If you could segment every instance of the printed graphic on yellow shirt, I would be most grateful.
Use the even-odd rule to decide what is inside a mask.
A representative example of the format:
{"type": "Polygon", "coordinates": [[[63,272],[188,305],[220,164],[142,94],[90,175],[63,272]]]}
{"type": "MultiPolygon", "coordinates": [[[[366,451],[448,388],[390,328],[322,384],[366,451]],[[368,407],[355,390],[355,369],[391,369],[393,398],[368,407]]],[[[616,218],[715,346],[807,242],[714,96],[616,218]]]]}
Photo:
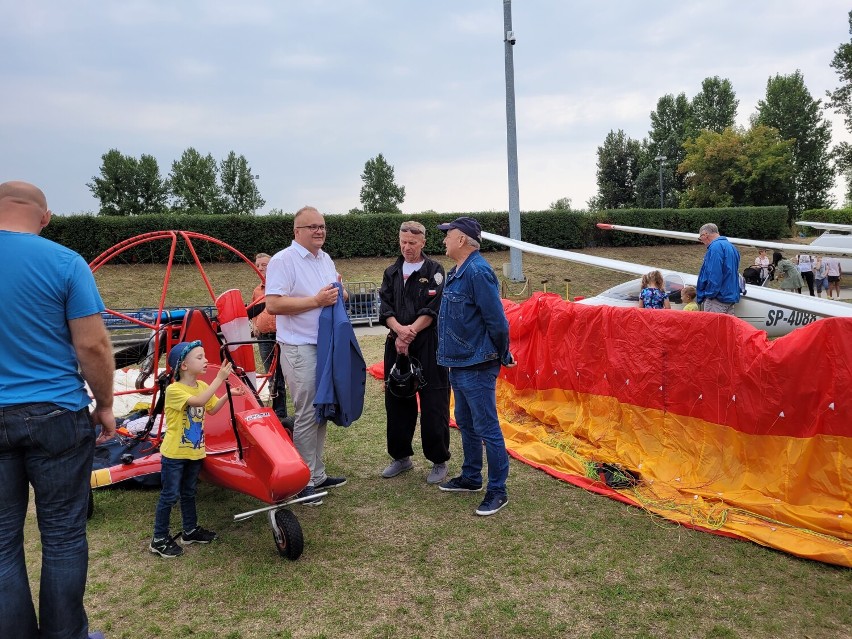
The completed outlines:
{"type": "Polygon", "coordinates": [[[203,424],[205,411],[204,407],[194,407],[188,406],[186,413],[187,417],[186,426],[183,431],[181,439],[181,445],[189,444],[195,449],[203,448],[204,440],[203,424]]]}
{"type": "Polygon", "coordinates": [[[206,412],[212,409],[218,400],[214,394],[204,406],[189,406],[189,400],[205,391],[209,386],[198,379],[195,386],[190,387],[180,382],[171,383],[166,390],[165,413],[167,428],[160,449],[162,456],[175,459],[203,459],[206,455],[204,429],[204,421],[206,412]]]}

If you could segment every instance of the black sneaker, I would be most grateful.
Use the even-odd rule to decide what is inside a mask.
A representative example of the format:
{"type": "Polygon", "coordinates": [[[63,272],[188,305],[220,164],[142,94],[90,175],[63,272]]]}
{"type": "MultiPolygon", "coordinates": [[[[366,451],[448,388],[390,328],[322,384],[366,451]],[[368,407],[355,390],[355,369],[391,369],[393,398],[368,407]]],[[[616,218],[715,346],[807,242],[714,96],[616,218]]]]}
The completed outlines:
{"type": "Polygon", "coordinates": [[[484,516],[492,515],[496,513],[508,504],[508,498],[506,494],[500,494],[490,491],[486,491],[485,498],[475,512],[477,515],[484,516]]]}
{"type": "MultiPolygon", "coordinates": [[[[298,498],[309,497],[315,495],[317,491],[313,486],[308,485],[301,491],[297,495],[298,498]]],[[[314,499],[310,499],[299,503],[306,506],[319,506],[323,503],[321,497],[315,497],[314,499]]]]}
{"type": "Polygon", "coordinates": [[[325,480],[321,483],[314,486],[316,491],[322,491],[329,488],[334,488],[342,486],[347,483],[347,479],[344,477],[335,477],[327,476],[325,480]]]}
{"type": "Polygon", "coordinates": [[[154,554],[157,554],[164,558],[175,558],[183,554],[183,550],[175,541],[173,537],[168,536],[160,539],[152,538],[151,542],[149,546],[149,551],[154,554]]]}
{"type": "Polygon", "coordinates": [[[217,539],[217,535],[215,532],[207,530],[199,526],[188,532],[184,531],[181,536],[181,542],[185,545],[196,543],[207,544],[217,539]]]}
{"type": "Polygon", "coordinates": [[[443,491],[454,492],[478,492],[482,490],[482,483],[477,484],[461,476],[459,476],[439,485],[439,489],[443,491]]]}

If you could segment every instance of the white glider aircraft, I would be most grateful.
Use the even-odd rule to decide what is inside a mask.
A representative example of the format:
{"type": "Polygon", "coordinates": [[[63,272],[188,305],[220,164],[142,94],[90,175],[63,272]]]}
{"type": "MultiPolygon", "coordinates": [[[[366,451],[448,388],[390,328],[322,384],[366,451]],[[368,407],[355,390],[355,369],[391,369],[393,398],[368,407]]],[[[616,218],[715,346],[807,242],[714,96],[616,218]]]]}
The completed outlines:
{"type": "MultiPolygon", "coordinates": [[[[809,246],[812,247],[812,252],[817,253],[823,253],[829,248],[835,248],[844,250],[847,255],[852,255],[852,225],[805,221],[797,221],[797,225],[809,227],[825,231],[822,235],[813,240],[809,246]]],[[[843,274],[852,275],[852,259],[840,259],[841,269],[843,274]]]]}
{"type": "MultiPolygon", "coordinates": [[[[852,304],[818,298],[747,284],[747,293],[735,307],[735,315],[760,330],[764,330],[769,337],[777,337],[788,333],[797,328],[826,317],[839,317],[852,318],[852,304]]],[[[670,299],[672,308],[680,310],[679,295],[684,285],[697,285],[697,275],[623,261],[587,255],[570,251],[545,247],[489,233],[482,232],[483,239],[523,251],[573,262],[642,276],[652,270],[660,270],[666,281],[666,292],[675,299],[670,299]]],[[[638,307],[642,279],[635,279],[609,289],[593,297],[577,301],[581,304],[638,307]]],[[[632,232],[649,231],[653,234],[681,239],[698,240],[697,234],[671,232],[612,225],[604,225],[616,230],[639,229],[632,232]]],[[[799,251],[803,245],[787,245],[763,242],[762,245],[796,247],[799,251]]],[[[755,241],[743,240],[751,245],[758,245],[755,241]]]]}

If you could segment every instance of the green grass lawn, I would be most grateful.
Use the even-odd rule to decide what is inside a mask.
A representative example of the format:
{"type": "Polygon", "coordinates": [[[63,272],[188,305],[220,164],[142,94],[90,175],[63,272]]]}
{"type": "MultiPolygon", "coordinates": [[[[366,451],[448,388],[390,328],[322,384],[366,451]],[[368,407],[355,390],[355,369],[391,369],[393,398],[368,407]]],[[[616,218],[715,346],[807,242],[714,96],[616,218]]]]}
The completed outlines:
{"type": "MultiPolygon", "coordinates": [[[[381,383],[368,377],[364,416],[349,429],[330,426],[325,459],[331,474],[347,475],[349,483],[330,494],[319,508],[294,507],[304,530],[305,551],[297,562],[278,557],[265,516],[235,523],[232,515],[263,506],[254,499],[205,484],[200,485],[198,501],[201,524],[218,532],[221,539],[207,547],[189,546],[182,558],[166,561],[147,552],[158,491],[113,488],[96,491],[96,511],[89,524],[90,568],[86,602],[92,628],[104,631],[109,639],[174,638],[427,638],[592,637],[596,638],[685,637],[711,638],[852,637],[852,570],[801,559],[750,543],[689,530],[635,508],[580,490],[512,459],[509,481],[510,503],[500,514],[485,518],[473,515],[481,495],[443,493],[424,482],[430,467],[415,439],[415,469],[389,481],[378,475],[389,460],[385,447],[385,420],[381,383]]],[[[525,257],[525,268],[532,282],[571,280],[572,294],[593,294],[625,278],[616,274],[525,257]]],[[[109,305],[116,308],[144,305],[146,267],[116,267],[99,279],[109,305]]],[[[597,254],[685,270],[700,264],[703,246],[605,250],[597,254]]],[[[379,281],[386,261],[354,260],[337,263],[345,279],[379,281]]],[[[27,518],[27,549],[33,583],[37,584],[40,547],[33,513],[27,518]]],[[[383,336],[366,336],[359,339],[368,365],[381,359],[383,336]]],[[[215,278],[244,290],[254,284],[230,266],[220,266],[215,278]]],[[[461,461],[460,435],[451,432],[451,473],[458,474],[461,461]]],[[[200,297],[193,286],[179,286],[183,304],[200,297]]],[[[488,255],[496,266],[509,259],[506,253],[488,255]]],[[[180,519],[175,508],[173,529],[180,519]]]]}

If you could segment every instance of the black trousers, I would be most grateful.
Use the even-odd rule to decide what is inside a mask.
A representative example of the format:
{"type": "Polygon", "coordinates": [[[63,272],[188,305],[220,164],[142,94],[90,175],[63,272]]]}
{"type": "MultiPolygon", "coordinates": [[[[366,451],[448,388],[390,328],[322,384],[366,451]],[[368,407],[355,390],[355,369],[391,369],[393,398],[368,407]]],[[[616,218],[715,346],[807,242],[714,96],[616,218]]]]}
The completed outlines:
{"type": "MultiPolygon", "coordinates": [[[[420,411],[421,439],[424,456],[434,464],[446,462],[450,458],[449,443],[449,388],[435,388],[427,386],[418,392],[420,400],[420,411]]],[[[399,398],[385,390],[385,404],[387,416],[387,438],[388,452],[393,459],[399,459],[413,455],[412,444],[418,416],[417,397],[399,398]]]]}
{"type": "Polygon", "coordinates": [[[287,398],[287,394],[284,375],[279,362],[270,384],[270,395],[272,399],[272,408],[276,415],[282,420],[288,417],[287,398]]]}
{"type": "Polygon", "coordinates": [[[810,296],[815,296],[814,287],[814,275],[812,271],[806,271],[801,273],[801,274],[807,285],[809,290],[810,296]]]}

